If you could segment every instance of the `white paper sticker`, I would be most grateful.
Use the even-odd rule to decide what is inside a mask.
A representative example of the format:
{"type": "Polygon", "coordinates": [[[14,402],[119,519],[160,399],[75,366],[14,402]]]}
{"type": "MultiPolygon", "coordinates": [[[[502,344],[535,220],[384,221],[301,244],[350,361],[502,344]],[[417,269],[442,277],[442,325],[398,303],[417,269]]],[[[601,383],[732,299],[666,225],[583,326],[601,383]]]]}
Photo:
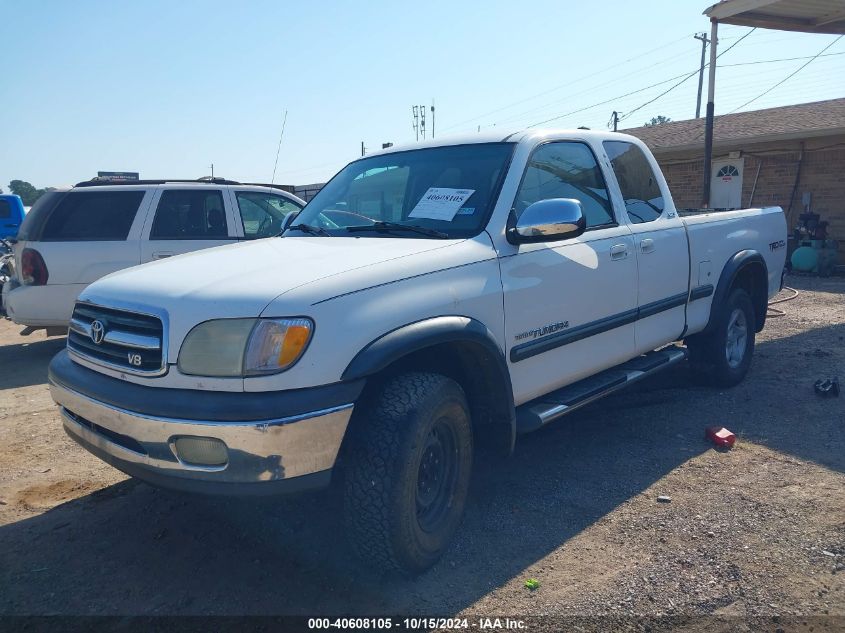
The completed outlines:
{"type": "Polygon", "coordinates": [[[458,211],[476,190],[445,188],[429,188],[411,212],[408,217],[431,219],[447,221],[452,221],[458,211]]]}

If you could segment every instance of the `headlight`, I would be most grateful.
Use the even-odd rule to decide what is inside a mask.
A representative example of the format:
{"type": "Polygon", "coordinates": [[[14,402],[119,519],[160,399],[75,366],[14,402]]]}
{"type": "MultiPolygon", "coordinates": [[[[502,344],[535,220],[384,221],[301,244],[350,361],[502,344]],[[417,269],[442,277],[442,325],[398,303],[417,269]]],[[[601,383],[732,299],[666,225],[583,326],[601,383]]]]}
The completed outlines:
{"type": "Polygon", "coordinates": [[[236,377],[274,373],[287,369],[297,362],[306,348],[313,332],[313,322],[307,318],[284,319],[223,319],[204,322],[193,328],[184,341],[179,354],[178,363],[179,371],[185,374],[214,377],[236,377]]]}

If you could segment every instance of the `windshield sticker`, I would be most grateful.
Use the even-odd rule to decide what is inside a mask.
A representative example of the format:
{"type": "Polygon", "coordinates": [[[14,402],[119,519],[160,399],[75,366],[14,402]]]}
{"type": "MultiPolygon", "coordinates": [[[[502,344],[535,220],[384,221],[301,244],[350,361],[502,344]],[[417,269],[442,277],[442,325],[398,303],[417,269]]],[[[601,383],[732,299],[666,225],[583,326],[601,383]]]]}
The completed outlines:
{"type": "Polygon", "coordinates": [[[473,215],[475,211],[475,207],[462,207],[457,211],[457,215],[473,215]]]}
{"type": "Polygon", "coordinates": [[[445,188],[429,188],[411,212],[408,217],[448,221],[452,221],[458,211],[476,190],[445,188]]]}

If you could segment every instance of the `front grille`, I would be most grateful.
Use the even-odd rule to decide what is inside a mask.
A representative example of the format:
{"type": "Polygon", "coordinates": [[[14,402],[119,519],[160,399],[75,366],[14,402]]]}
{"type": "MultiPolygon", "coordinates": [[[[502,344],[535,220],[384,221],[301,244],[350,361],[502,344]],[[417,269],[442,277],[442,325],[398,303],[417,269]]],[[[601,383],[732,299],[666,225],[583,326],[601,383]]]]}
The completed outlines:
{"type": "Polygon", "coordinates": [[[77,303],[72,314],[68,336],[68,348],[77,354],[97,363],[134,373],[147,374],[158,374],[164,370],[163,355],[163,325],[161,319],[156,316],[109,308],[83,303],[77,303]]]}

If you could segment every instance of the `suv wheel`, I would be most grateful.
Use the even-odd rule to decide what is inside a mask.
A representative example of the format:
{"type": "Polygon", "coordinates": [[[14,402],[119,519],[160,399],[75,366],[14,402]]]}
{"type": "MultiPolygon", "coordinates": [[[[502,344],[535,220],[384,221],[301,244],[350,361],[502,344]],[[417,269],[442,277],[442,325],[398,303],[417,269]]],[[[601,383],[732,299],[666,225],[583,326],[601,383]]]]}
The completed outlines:
{"type": "Polygon", "coordinates": [[[362,559],[381,568],[419,573],[433,565],[443,553],[460,522],[466,502],[471,470],[473,446],[469,410],[463,390],[456,382],[442,375],[430,373],[408,373],[389,380],[375,397],[356,414],[356,423],[350,441],[349,465],[344,480],[345,517],[352,546],[362,559]]]}

